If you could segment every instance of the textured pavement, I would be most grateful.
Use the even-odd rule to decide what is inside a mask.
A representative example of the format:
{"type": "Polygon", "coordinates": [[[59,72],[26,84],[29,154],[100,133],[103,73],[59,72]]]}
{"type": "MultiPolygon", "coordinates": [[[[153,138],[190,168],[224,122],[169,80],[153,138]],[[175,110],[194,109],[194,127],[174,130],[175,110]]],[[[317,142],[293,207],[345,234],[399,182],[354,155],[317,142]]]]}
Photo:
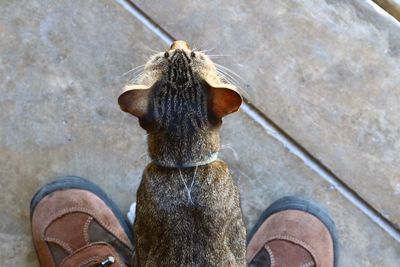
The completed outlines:
{"type": "Polygon", "coordinates": [[[379,13],[366,1],[355,0],[343,1],[295,1],[291,0],[275,1],[262,0],[254,1],[226,0],[217,2],[197,1],[162,0],[150,1],[138,0],[138,5],[177,39],[187,40],[203,49],[212,49],[211,54],[228,55],[217,60],[241,76],[246,85],[245,90],[250,100],[268,116],[372,205],[393,222],[400,224],[400,208],[395,203],[400,203],[400,134],[400,22],[379,13]]]}
{"type": "MultiPolygon", "coordinates": [[[[175,1],[137,1],[140,7],[172,34],[202,49],[216,48],[209,54],[231,55],[214,59],[241,74],[247,97],[279,125],[330,168],[352,188],[395,223],[400,223],[399,200],[400,190],[398,152],[400,148],[399,89],[396,85],[399,81],[400,34],[398,25],[360,1],[338,4],[320,2],[307,6],[300,1],[257,1],[258,5],[251,6],[245,1],[216,5],[204,2],[179,4],[175,1]]],[[[136,119],[120,111],[116,99],[122,87],[131,77],[121,75],[134,67],[144,63],[153,50],[165,50],[166,44],[114,1],[34,1],[0,1],[0,42],[0,252],[1,266],[38,266],[30,235],[29,200],[40,186],[59,175],[79,175],[90,179],[104,188],[125,213],[134,197],[142,171],[147,162],[145,133],[138,125],[136,119]]],[[[275,200],[286,195],[296,195],[315,200],[328,210],[337,224],[340,246],[340,266],[399,266],[400,245],[270,135],[241,111],[225,119],[223,128],[221,158],[226,160],[241,191],[242,206],[247,227],[251,228],[262,211],[275,200]]]]}

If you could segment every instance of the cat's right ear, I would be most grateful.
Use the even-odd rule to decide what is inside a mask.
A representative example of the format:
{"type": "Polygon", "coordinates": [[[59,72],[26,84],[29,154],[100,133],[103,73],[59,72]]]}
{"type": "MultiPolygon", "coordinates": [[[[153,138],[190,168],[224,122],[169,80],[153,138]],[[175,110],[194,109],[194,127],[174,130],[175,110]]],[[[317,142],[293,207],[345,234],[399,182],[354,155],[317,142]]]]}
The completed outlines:
{"type": "Polygon", "coordinates": [[[242,103],[242,98],[235,87],[233,85],[227,84],[214,85],[206,81],[206,85],[208,90],[208,101],[209,109],[211,113],[215,118],[220,119],[225,116],[229,114],[237,111],[240,107],[242,103]]]}
{"type": "Polygon", "coordinates": [[[118,100],[121,110],[122,110],[135,116],[140,119],[143,119],[147,114],[149,99],[150,91],[148,86],[142,85],[129,85],[124,88],[124,92],[119,96],[118,100]]]}

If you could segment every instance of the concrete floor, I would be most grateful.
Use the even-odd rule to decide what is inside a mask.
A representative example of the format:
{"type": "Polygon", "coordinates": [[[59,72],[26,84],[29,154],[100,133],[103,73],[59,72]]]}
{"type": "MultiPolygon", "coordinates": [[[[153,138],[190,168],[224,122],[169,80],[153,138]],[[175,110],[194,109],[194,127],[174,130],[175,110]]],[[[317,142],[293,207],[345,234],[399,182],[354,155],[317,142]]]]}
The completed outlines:
{"type": "MultiPolygon", "coordinates": [[[[400,163],[397,155],[400,148],[399,97],[400,63],[400,26],[361,1],[350,1],[340,4],[320,2],[309,5],[296,1],[258,1],[254,6],[238,0],[222,5],[172,1],[136,1],[139,6],[175,36],[203,49],[216,48],[210,54],[235,55],[215,59],[240,74],[249,99],[373,206],[395,224],[400,222],[400,163]]],[[[142,171],[147,162],[145,136],[134,118],[120,111],[116,101],[122,86],[130,79],[122,74],[134,67],[144,63],[153,50],[163,50],[168,46],[115,1],[21,1],[0,1],[0,42],[0,186],[0,252],[1,266],[38,266],[30,235],[29,200],[39,187],[56,176],[71,174],[89,178],[105,189],[125,213],[134,197],[142,171]]],[[[328,210],[337,224],[340,244],[340,266],[398,266],[400,262],[400,245],[332,187],[241,111],[223,121],[221,156],[229,165],[241,191],[242,205],[247,227],[251,228],[261,212],[274,200],[284,195],[300,195],[315,200],[328,210]]]]}
{"type": "Polygon", "coordinates": [[[400,224],[400,208],[395,203],[400,203],[400,105],[400,22],[379,13],[366,1],[355,0],[343,1],[297,1],[289,0],[273,1],[263,0],[253,1],[227,0],[213,4],[203,0],[195,2],[174,0],[166,1],[162,0],[148,1],[138,0],[138,5],[176,38],[190,41],[194,45],[206,49],[215,48],[209,53],[226,56],[215,58],[217,62],[230,68],[243,78],[247,96],[261,110],[378,210],[395,223],[400,224]],[[175,12],[178,5],[181,12],[175,12]]]}

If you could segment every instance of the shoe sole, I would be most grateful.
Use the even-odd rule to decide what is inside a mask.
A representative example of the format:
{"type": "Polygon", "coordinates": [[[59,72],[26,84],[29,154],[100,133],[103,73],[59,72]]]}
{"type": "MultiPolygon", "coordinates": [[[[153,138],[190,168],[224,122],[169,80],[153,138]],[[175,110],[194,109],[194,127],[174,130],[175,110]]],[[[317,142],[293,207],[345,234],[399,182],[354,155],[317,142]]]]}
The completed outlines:
{"type": "Polygon", "coordinates": [[[327,228],[332,238],[334,251],[334,266],[336,267],[338,263],[338,241],[335,224],[331,218],[326,211],[316,204],[308,200],[302,198],[291,196],[287,196],[289,197],[284,197],[276,201],[263,212],[260,218],[256,224],[250,232],[247,239],[247,244],[248,244],[256,232],[268,217],[275,213],[286,210],[298,210],[306,212],[318,218],[327,228]]]}
{"type": "Polygon", "coordinates": [[[135,244],[133,238],[133,231],[130,225],[122,213],[114,202],[107,195],[102,189],[92,182],[88,180],[81,177],[73,176],[63,176],[65,177],[60,177],[42,187],[34,196],[31,201],[30,206],[30,213],[31,219],[33,214],[36,207],[40,201],[48,195],[57,191],[65,190],[70,189],[79,189],[88,191],[94,194],[102,200],[112,211],[118,220],[133,245],[135,244]]]}

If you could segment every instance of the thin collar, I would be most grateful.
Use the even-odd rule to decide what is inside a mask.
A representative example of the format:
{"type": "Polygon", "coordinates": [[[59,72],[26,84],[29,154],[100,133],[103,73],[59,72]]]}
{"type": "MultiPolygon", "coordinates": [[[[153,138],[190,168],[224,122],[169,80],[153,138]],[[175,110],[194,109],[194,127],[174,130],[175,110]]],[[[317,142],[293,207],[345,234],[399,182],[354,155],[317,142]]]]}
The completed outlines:
{"type": "Polygon", "coordinates": [[[186,163],[179,166],[173,165],[164,164],[157,161],[153,160],[153,163],[159,166],[173,168],[185,168],[196,167],[209,164],[213,162],[218,159],[218,152],[215,152],[211,154],[210,157],[202,161],[192,162],[186,162],[186,163]]]}

